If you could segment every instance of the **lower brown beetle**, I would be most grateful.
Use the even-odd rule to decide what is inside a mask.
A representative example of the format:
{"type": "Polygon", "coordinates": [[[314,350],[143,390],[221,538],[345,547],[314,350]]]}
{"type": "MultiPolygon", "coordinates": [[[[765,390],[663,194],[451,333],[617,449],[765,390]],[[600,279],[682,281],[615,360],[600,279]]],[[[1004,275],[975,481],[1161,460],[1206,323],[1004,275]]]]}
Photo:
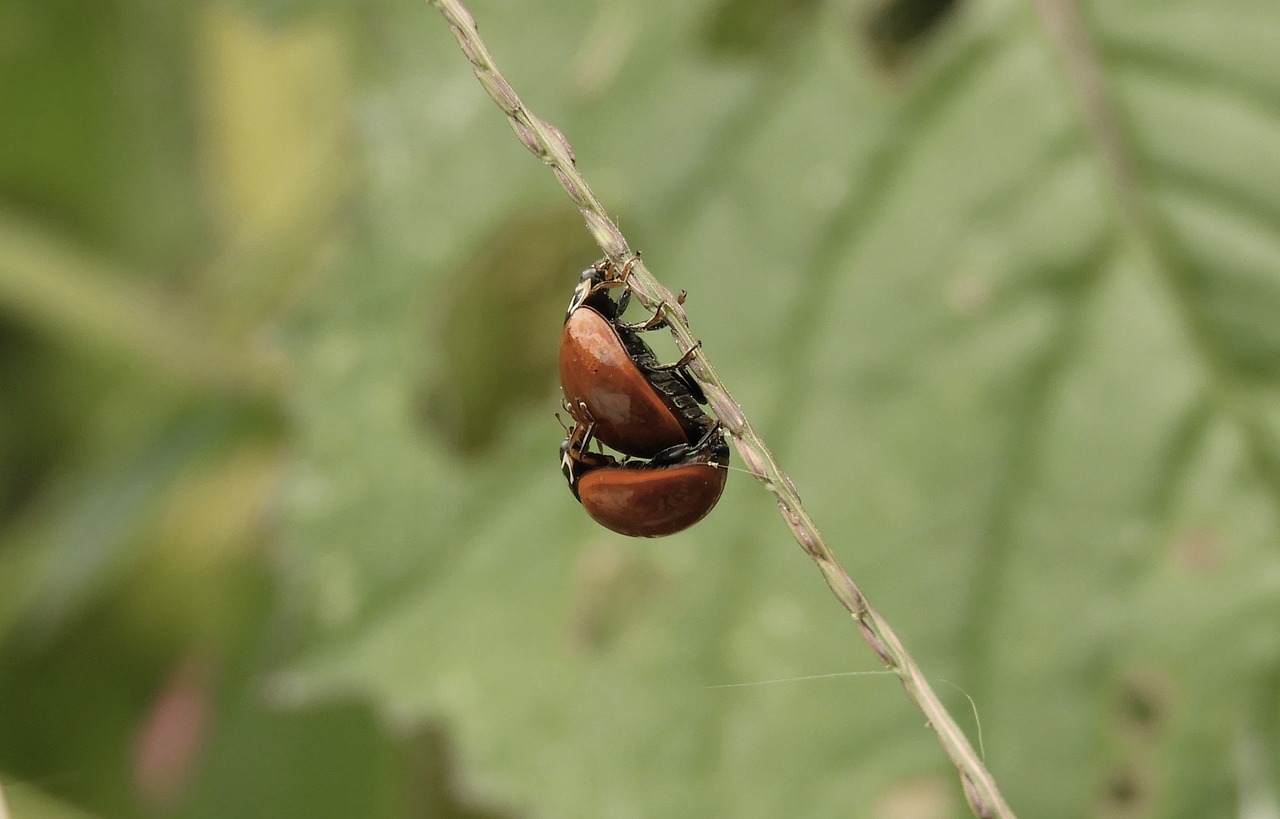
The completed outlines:
{"type": "Polygon", "coordinates": [[[577,424],[561,445],[561,467],[572,491],[592,518],[610,530],[632,537],[662,537],[682,531],[702,519],[718,502],[726,481],[729,450],[719,426],[713,425],[697,443],[676,445],[661,452],[649,460],[617,460],[608,455],[587,450],[593,434],[591,425],[577,424]]]}

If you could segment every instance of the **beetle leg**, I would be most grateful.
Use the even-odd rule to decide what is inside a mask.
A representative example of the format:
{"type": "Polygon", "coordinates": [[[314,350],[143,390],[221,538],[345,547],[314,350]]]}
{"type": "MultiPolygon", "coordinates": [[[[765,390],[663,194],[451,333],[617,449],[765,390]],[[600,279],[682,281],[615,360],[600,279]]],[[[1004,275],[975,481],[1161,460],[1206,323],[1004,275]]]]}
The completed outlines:
{"type": "Polygon", "coordinates": [[[662,302],[658,306],[653,315],[647,320],[643,322],[629,323],[618,322],[618,327],[635,332],[639,332],[659,329],[667,325],[666,307],[666,303],[662,302]]]}
{"type": "Polygon", "coordinates": [[[663,365],[646,365],[646,369],[652,372],[669,372],[686,387],[694,399],[700,404],[706,404],[707,400],[704,392],[700,386],[687,370],[687,365],[696,355],[701,346],[701,341],[699,340],[675,362],[663,365]]]}
{"type": "Polygon", "coordinates": [[[586,451],[592,439],[595,424],[592,422],[584,423],[579,422],[570,433],[570,437],[573,450],[580,453],[586,451]]]}
{"type": "Polygon", "coordinates": [[[691,447],[695,451],[701,450],[708,447],[714,438],[723,428],[721,422],[717,420],[710,424],[707,430],[701,438],[691,447]]]}
{"type": "Polygon", "coordinates": [[[613,286],[623,286],[623,290],[618,298],[617,305],[616,316],[619,317],[625,312],[629,304],[632,292],[630,286],[626,283],[625,279],[615,282],[613,286]]]}
{"type": "Polygon", "coordinates": [[[685,443],[672,446],[658,452],[648,461],[646,465],[651,466],[660,466],[669,465],[680,461],[687,457],[693,449],[689,444],[685,443]]]}
{"type": "Polygon", "coordinates": [[[631,290],[625,279],[605,279],[598,281],[593,281],[589,288],[587,295],[578,300],[578,304],[585,303],[588,297],[598,292],[619,287],[623,289],[612,312],[615,317],[622,315],[629,303],[631,295],[631,290]]]}
{"type": "Polygon", "coordinates": [[[691,455],[698,455],[709,454],[707,461],[708,465],[727,468],[730,454],[729,449],[724,437],[722,424],[718,420],[711,424],[701,439],[692,446],[691,455]]]}
{"type": "Polygon", "coordinates": [[[674,374],[688,390],[690,394],[698,404],[708,404],[705,393],[699,383],[692,378],[691,374],[685,369],[674,371],[674,374]]]}
{"type": "Polygon", "coordinates": [[[560,462],[562,472],[573,494],[578,497],[577,482],[582,475],[591,470],[615,465],[618,461],[602,452],[592,453],[588,448],[593,438],[594,422],[585,423],[577,423],[560,445],[560,462]]]}
{"type": "Polygon", "coordinates": [[[651,368],[660,371],[677,371],[686,366],[695,357],[701,346],[702,342],[699,340],[675,362],[670,364],[661,365],[651,368]]]}
{"type": "Polygon", "coordinates": [[[625,284],[628,280],[632,271],[640,257],[640,251],[636,251],[634,255],[630,258],[622,265],[622,269],[620,273],[619,280],[625,284]]]}
{"type": "Polygon", "coordinates": [[[648,461],[647,466],[664,466],[680,462],[708,450],[714,450],[717,455],[724,445],[723,439],[722,426],[718,420],[709,424],[705,433],[694,444],[678,444],[660,451],[648,461]]]}
{"type": "MultiPolygon", "coordinates": [[[[625,311],[629,303],[632,291],[629,285],[629,278],[634,267],[640,258],[638,251],[623,264],[617,277],[612,279],[606,279],[601,283],[601,287],[620,287],[624,288],[618,299],[617,305],[616,316],[621,316],[625,311]]],[[[608,272],[614,271],[615,266],[606,259],[602,264],[606,267],[600,271],[607,276],[608,272]]]]}

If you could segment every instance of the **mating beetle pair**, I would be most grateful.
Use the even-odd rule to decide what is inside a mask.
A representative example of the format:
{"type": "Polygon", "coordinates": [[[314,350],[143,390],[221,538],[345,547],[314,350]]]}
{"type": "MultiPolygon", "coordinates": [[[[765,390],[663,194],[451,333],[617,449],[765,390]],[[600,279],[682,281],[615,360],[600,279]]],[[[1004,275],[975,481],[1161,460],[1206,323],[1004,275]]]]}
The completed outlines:
{"type": "Polygon", "coordinates": [[[661,365],[638,333],[661,327],[665,322],[662,306],[649,321],[631,325],[620,320],[630,298],[626,280],[631,268],[616,269],[607,259],[586,269],[568,307],[559,350],[559,367],[565,407],[576,423],[561,446],[561,467],[572,491],[592,518],[611,530],[630,536],[659,537],[682,531],[704,517],[717,502],[725,484],[729,451],[719,426],[698,407],[706,397],[684,370],[694,350],[671,365],[661,365]],[[587,449],[593,439],[629,457],[621,460],[587,449]],[[608,294],[609,289],[623,288],[616,303],[608,294]]]}

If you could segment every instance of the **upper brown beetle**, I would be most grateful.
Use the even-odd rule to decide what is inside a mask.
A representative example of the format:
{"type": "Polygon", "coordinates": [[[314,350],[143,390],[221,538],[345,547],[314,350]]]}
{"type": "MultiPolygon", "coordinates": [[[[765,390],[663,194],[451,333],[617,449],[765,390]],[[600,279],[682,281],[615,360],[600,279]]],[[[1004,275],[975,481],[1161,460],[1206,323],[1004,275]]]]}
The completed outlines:
{"type": "Polygon", "coordinates": [[[679,444],[689,445],[701,439],[715,422],[698,406],[706,400],[700,388],[683,369],[694,353],[693,349],[674,364],[661,365],[638,332],[659,328],[666,322],[662,306],[649,321],[631,325],[620,320],[630,296],[626,283],[629,267],[619,272],[607,259],[586,268],[568,306],[559,349],[559,370],[566,409],[579,424],[591,424],[595,439],[626,455],[648,458],[679,444]],[[620,287],[624,290],[616,302],[610,297],[607,290],[620,287]]]}

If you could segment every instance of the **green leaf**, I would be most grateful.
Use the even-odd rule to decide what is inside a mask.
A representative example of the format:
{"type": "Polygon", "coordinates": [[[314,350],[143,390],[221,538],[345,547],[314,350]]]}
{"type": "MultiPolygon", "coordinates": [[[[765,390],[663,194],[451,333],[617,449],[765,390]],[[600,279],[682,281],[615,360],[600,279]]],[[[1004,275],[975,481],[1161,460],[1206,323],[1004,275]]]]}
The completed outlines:
{"type": "MultiPolygon", "coordinates": [[[[685,5],[602,10],[588,22],[574,8],[539,9],[537,20],[474,9],[509,80],[573,139],[580,163],[659,275],[690,292],[690,316],[708,354],[796,480],[826,535],[962,716],[973,699],[990,764],[1014,806],[1026,815],[1231,815],[1230,804],[1270,792],[1274,766],[1260,737],[1273,736],[1276,650],[1277,345],[1280,341],[1280,247],[1271,197],[1280,167],[1274,59],[1253,32],[1280,24],[1273,8],[1205,12],[1190,4],[1096,4],[1060,38],[1032,10],[989,3],[967,6],[898,81],[874,74],[861,42],[818,24],[757,63],[718,63],[697,49],[698,13],[685,5]],[[1261,749],[1262,785],[1236,765],[1238,748],[1261,749]],[[597,60],[546,59],[547,54],[596,54],[597,60]]],[[[403,141],[426,148],[369,198],[377,249],[342,264],[298,349],[316,394],[299,409],[309,425],[291,518],[312,549],[318,608],[329,632],[286,678],[299,696],[362,691],[399,717],[444,718],[456,726],[467,771],[482,795],[545,815],[873,815],[908,803],[939,816],[961,804],[941,754],[890,678],[765,682],[874,665],[757,488],[737,476],[714,516],[692,531],[658,543],[623,543],[585,522],[552,469],[551,399],[505,429],[505,443],[479,461],[455,461],[404,416],[411,372],[449,372],[449,364],[408,343],[425,310],[497,214],[520,206],[533,164],[490,142],[502,123],[439,57],[449,43],[416,28],[403,37],[431,45],[389,72],[378,111],[389,141],[370,144],[375,158],[401,155],[403,141]],[[420,82],[436,89],[425,116],[410,90],[420,82]],[[435,240],[422,245],[407,224],[427,224],[435,240]],[[403,272],[418,257],[434,276],[403,272]]],[[[558,332],[551,321],[527,343],[551,348],[558,332]]]]}
{"type": "MultiPolygon", "coordinates": [[[[162,670],[217,633],[214,723],[177,815],[220,815],[230,798],[292,812],[447,815],[828,817],[966,815],[955,773],[895,678],[882,672],[759,486],[737,472],[713,515],[689,531],[660,541],[629,542],[594,526],[562,483],[554,357],[565,302],[594,251],[552,174],[515,141],[436,12],[424,3],[274,0],[184,5],[118,0],[87,12],[65,0],[0,8],[0,206],[0,330],[57,375],[6,363],[3,501],[8,626],[20,637],[35,618],[49,629],[35,659],[3,644],[5,669],[54,668],[38,699],[21,673],[7,673],[1,719],[21,726],[0,764],[45,793],[4,786],[16,806],[72,797],[113,815],[137,800],[121,752],[162,670]],[[289,465],[276,516],[281,588],[227,601],[199,627],[203,589],[137,601],[152,580],[153,520],[209,446],[247,441],[267,428],[289,465]],[[190,419],[226,403],[280,402],[286,422],[148,430],[191,402],[190,419]],[[99,611],[169,611],[154,649],[145,628],[102,622],[99,611]],[[290,366],[276,370],[262,339],[282,341],[290,366]],[[413,766],[417,736],[431,764],[413,766]]],[[[1024,816],[1224,817],[1280,811],[1280,209],[1280,7],[1270,0],[1215,6],[1183,0],[792,3],[477,3],[472,10],[508,82],[573,143],[579,166],[658,277],[681,290],[702,348],[793,479],[827,540],[976,742],[1013,808],[1024,816]]],[[[166,543],[196,543],[231,493],[208,499],[191,525],[172,515],[166,543]]]]}
{"type": "MultiPolygon", "coordinates": [[[[1274,49],[1280,6],[1163,3],[1014,5],[991,1],[963,5],[894,77],[877,74],[858,29],[813,20],[779,49],[729,62],[704,53],[697,32],[722,7],[667,3],[620,7],[473,8],[495,58],[527,103],[571,138],[581,167],[660,278],[689,292],[688,313],[707,354],[794,479],[825,536],[976,738],[979,720],[987,760],[1012,805],[1025,816],[1227,816],[1276,792],[1276,657],[1280,655],[1280,389],[1280,75],[1274,49]]],[[[432,304],[492,235],[495,216],[557,198],[537,163],[518,153],[436,19],[405,26],[380,46],[391,61],[375,91],[368,151],[386,170],[370,191],[366,248],[335,267],[300,334],[302,451],[286,521],[307,556],[320,626],[313,649],[281,679],[300,698],[359,691],[399,718],[444,719],[456,729],[467,778],[484,798],[547,816],[942,816],[965,810],[944,757],[891,676],[768,681],[876,666],[777,516],[769,496],[737,474],[717,510],[694,530],[659,542],[623,542],[586,521],[554,471],[553,374],[543,401],[507,422],[491,452],[461,461],[407,414],[411,375],[449,373],[448,347],[414,345],[432,304]]],[[[552,319],[523,342],[550,350],[558,341],[552,319]]],[[[515,252],[488,272],[502,281],[523,263],[515,252]]],[[[567,264],[558,286],[567,298],[577,270],[567,264]]]]}

